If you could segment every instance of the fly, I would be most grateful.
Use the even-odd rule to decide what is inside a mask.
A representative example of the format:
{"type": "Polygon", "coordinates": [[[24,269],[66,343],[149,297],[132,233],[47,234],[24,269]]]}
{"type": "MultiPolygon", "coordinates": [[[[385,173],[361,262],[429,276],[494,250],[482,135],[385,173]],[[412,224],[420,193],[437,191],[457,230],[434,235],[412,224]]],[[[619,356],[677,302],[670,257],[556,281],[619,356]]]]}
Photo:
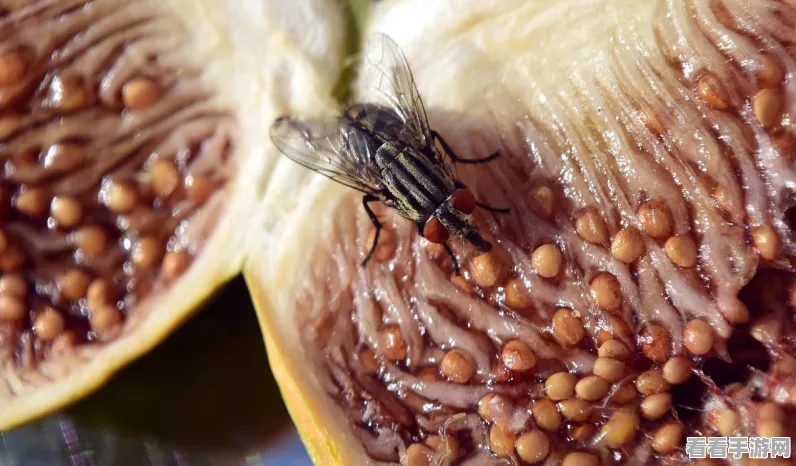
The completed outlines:
{"type": "Polygon", "coordinates": [[[368,43],[361,76],[372,86],[377,102],[353,104],[345,109],[339,117],[333,119],[300,121],[287,117],[279,117],[270,127],[270,138],[282,153],[295,162],[340,183],[363,193],[363,206],[375,228],[373,242],[361,266],[366,265],[375,251],[382,225],[368,204],[377,200],[396,210],[403,217],[415,223],[420,234],[432,243],[442,244],[452,259],[455,271],[459,273],[458,262],[447,242],[451,235],[463,238],[481,252],[491,251],[492,245],[481,237],[472,219],[476,207],[498,213],[508,213],[509,209],[491,207],[477,201],[471,191],[455,177],[451,163],[480,164],[489,162],[499,156],[499,151],[481,159],[460,159],[441,136],[429,127],[424,107],[405,57],[395,42],[383,34],[375,34],[368,43]]]}

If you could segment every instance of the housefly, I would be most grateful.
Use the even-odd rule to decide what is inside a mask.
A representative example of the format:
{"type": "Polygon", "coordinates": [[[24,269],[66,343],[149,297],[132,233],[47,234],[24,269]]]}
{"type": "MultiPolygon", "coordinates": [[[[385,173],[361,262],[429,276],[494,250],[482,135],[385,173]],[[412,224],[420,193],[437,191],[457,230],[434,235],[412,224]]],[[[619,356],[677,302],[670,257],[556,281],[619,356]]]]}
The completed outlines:
{"type": "Polygon", "coordinates": [[[381,34],[376,34],[368,41],[360,78],[368,83],[374,102],[356,103],[346,108],[341,115],[333,119],[300,121],[287,117],[279,117],[270,127],[270,138],[283,154],[297,163],[344,185],[364,193],[362,204],[375,228],[373,243],[361,265],[366,265],[377,247],[381,225],[368,203],[379,201],[396,210],[403,217],[415,223],[420,234],[432,243],[442,244],[453,261],[454,268],[458,274],[458,262],[446,242],[451,235],[463,238],[480,251],[489,251],[493,246],[480,236],[472,218],[476,207],[499,213],[509,213],[508,209],[494,208],[477,201],[464,184],[455,178],[451,162],[471,164],[485,163],[497,158],[499,151],[481,159],[460,159],[438,133],[430,128],[422,101],[403,53],[391,39],[381,34]]]}

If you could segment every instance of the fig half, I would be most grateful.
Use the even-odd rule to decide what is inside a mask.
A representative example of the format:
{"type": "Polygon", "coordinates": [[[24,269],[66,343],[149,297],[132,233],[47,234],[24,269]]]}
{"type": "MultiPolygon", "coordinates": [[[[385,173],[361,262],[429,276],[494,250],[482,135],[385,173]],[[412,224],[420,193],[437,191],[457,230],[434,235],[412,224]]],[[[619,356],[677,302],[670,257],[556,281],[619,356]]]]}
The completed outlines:
{"type": "Polygon", "coordinates": [[[265,191],[266,214],[244,270],[257,305],[272,367],[296,424],[317,464],[561,464],[565,466],[624,464],[692,464],[684,449],[686,435],[788,436],[793,433],[794,373],[790,287],[794,246],[787,213],[793,204],[793,83],[796,10],[789,2],[762,0],[494,2],[410,0],[373,5],[369,30],[385,32],[405,50],[433,127],[442,134],[461,158],[478,158],[499,150],[503,155],[487,166],[457,166],[458,175],[485,204],[511,207],[512,215],[476,214],[494,249],[486,254],[451,240],[464,274],[457,276],[443,249],[418,236],[413,226],[386,209],[378,213],[385,226],[373,261],[359,267],[374,234],[356,194],[321,178],[307,178],[305,169],[280,159],[265,191]]]}
{"type": "Polygon", "coordinates": [[[267,1],[43,1],[4,1],[0,6],[0,155],[3,165],[0,204],[0,429],[8,429],[67,404],[103,383],[115,371],[154,346],[201,305],[220,285],[240,271],[246,252],[252,218],[263,209],[260,199],[277,154],[263,139],[272,120],[284,111],[324,106],[332,92],[343,53],[342,11],[330,2],[302,0],[289,6],[267,1]],[[307,21],[313,22],[314,36],[306,36],[307,21]]]}

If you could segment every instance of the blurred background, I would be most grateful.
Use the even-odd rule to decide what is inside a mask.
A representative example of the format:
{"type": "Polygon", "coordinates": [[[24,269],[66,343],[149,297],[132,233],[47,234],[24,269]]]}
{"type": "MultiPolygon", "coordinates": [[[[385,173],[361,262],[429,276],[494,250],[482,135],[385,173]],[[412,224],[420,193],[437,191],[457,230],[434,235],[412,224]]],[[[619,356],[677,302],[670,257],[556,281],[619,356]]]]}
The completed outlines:
{"type": "Polygon", "coordinates": [[[270,465],[307,466],[311,463],[295,431],[270,370],[258,322],[243,279],[238,277],[227,285],[210,304],[154,350],[119,373],[101,389],[68,409],[4,434],[0,434],[0,466],[209,466],[270,465]]]}

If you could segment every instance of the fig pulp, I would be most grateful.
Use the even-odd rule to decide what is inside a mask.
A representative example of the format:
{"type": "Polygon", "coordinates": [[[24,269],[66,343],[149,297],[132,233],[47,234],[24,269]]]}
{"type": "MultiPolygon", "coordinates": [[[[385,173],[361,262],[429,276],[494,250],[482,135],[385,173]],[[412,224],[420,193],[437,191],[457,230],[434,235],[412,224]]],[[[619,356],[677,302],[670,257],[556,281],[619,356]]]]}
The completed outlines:
{"type": "MultiPolygon", "coordinates": [[[[793,197],[792,110],[796,11],[788,3],[760,0],[749,2],[695,0],[667,2],[510,2],[499,7],[463,1],[453,11],[441,2],[394,2],[374,7],[372,29],[388,34],[404,48],[429,114],[429,123],[466,159],[500,150],[503,156],[486,166],[457,166],[459,176],[483,203],[512,208],[508,217],[478,210],[478,221],[495,249],[485,254],[451,240],[464,273],[458,277],[442,247],[428,242],[389,209],[376,213],[384,225],[378,251],[366,268],[359,267],[374,234],[357,198],[315,185],[281,233],[298,243],[317,241],[319,246],[304,254],[292,248],[264,255],[275,263],[249,269],[251,283],[263,283],[260,303],[269,352],[293,414],[318,463],[487,464],[692,464],[684,449],[687,435],[791,435],[794,386],[791,301],[793,234],[785,219],[793,197]],[[422,26],[406,28],[409,16],[422,26]]],[[[364,96],[374,83],[360,82],[355,86],[364,96]]]]}
{"type": "Polygon", "coordinates": [[[244,1],[217,2],[78,0],[23,0],[0,2],[0,148],[3,169],[0,190],[0,428],[7,429],[63,406],[103,383],[115,371],[160,342],[224,282],[240,271],[246,249],[247,223],[256,207],[264,177],[269,176],[268,154],[260,138],[277,114],[275,95],[295,103],[288,90],[298,82],[306,82],[302,96],[329,95],[333,83],[314,68],[320,64],[333,77],[336,73],[339,12],[320,1],[301,2],[283,10],[244,1]],[[310,41],[298,35],[290,48],[283,47],[299,21],[317,15],[320,31],[310,41]]]}
{"type": "Polygon", "coordinates": [[[2,227],[0,231],[0,323],[5,372],[0,389],[10,404],[16,395],[66,376],[81,359],[118,339],[146,313],[145,309],[191,266],[194,257],[200,253],[223,204],[225,185],[236,167],[229,161],[234,125],[232,114],[211,104],[210,91],[181,62],[169,58],[170,47],[158,44],[158,35],[168,33],[168,26],[152,18],[152,11],[135,4],[120,8],[113,2],[96,1],[84,5],[67,2],[38,2],[7,12],[1,21],[6,34],[0,61],[0,119],[4,172],[0,195],[2,199],[2,227]]]}

